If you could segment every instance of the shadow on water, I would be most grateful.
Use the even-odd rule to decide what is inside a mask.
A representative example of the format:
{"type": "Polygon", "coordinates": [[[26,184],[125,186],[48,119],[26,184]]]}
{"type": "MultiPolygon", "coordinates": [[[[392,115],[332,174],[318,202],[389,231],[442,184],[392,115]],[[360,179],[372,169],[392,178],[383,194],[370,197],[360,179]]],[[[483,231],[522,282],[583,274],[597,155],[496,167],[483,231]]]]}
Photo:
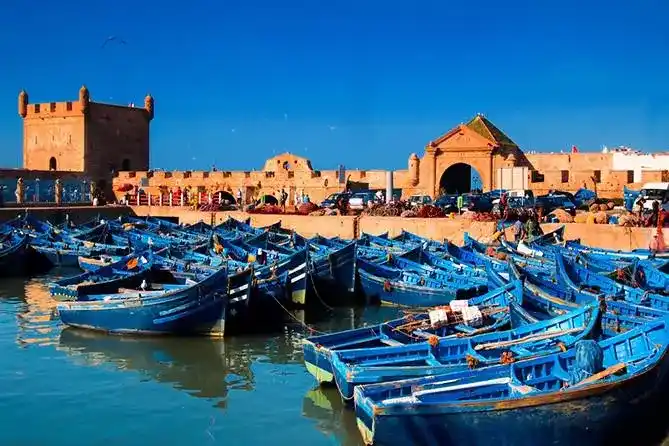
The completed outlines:
{"type": "MultiPolygon", "coordinates": [[[[109,367],[122,373],[131,372],[190,395],[210,402],[212,407],[222,409],[235,420],[237,409],[244,413],[243,403],[228,406],[234,391],[249,395],[270,388],[267,401],[277,399],[291,400],[288,396],[296,394],[297,416],[307,421],[333,444],[356,446],[362,444],[353,411],[342,402],[336,388],[313,388],[314,382],[302,367],[302,338],[315,334],[359,327],[398,317],[400,310],[389,307],[365,308],[310,309],[306,311],[295,311],[288,317],[292,322],[282,329],[271,334],[229,337],[223,340],[203,338],[149,337],[112,336],[90,331],[62,327],[55,313],[56,302],[49,296],[48,283],[59,276],[75,274],[79,271],[56,271],[47,276],[29,279],[5,279],[0,282],[0,328],[10,345],[14,345],[14,329],[17,346],[21,349],[39,347],[63,352],[71,363],[95,367],[109,367]]],[[[634,444],[669,446],[669,441],[663,442],[648,425],[639,434],[634,444]]],[[[284,423],[292,423],[293,418],[286,418],[284,423]]]]}
{"type": "Polygon", "coordinates": [[[316,428],[328,437],[336,439],[337,444],[348,446],[356,446],[364,444],[359,433],[354,412],[344,404],[338,392],[335,388],[325,388],[317,387],[308,391],[305,396],[303,401],[302,412],[304,416],[313,420],[316,424],[316,428]]]}
{"type": "Polygon", "coordinates": [[[138,338],[108,335],[89,331],[66,328],[61,332],[57,348],[75,359],[82,359],[86,365],[97,366],[103,364],[110,364],[122,371],[135,371],[158,382],[169,384],[196,397],[210,399],[219,407],[225,408],[229,391],[233,389],[247,391],[254,390],[254,377],[250,367],[257,355],[252,345],[234,340],[222,340],[195,338],[170,338],[166,337],[138,338]]]}

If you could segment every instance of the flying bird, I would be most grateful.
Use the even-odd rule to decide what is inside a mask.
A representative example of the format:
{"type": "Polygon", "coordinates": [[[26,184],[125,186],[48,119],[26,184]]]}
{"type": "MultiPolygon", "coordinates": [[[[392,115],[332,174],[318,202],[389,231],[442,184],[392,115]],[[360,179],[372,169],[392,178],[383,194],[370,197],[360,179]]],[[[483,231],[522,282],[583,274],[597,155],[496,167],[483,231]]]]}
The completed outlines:
{"type": "Polygon", "coordinates": [[[115,42],[121,45],[125,45],[127,43],[125,40],[121,39],[116,36],[110,36],[102,43],[101,48],[104,48],[107,44],[111,42],[115,42]]]}

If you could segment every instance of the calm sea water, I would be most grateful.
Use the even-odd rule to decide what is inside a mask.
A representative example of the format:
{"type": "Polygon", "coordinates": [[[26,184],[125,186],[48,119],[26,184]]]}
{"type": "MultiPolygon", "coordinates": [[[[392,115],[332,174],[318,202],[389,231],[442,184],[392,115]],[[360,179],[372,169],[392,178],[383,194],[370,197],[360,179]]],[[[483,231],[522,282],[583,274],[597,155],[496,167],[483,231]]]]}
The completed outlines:
{"type": "MultiPolygon", "coordinates": [[[[305,330],[295,320],[282,332],[267,336],[231,337],[224,340],[196,338],[134,338],[106,335],[63,327],[54,314],[54,303],[48,294],[47,285],[54,277],[76,273],[71,271],[57,271],[54,275],[32,279],[0,279],[0,445],[157,445],[176,444],[199,445],[357,445],[361,444],[352,411],[345,409],[335,389],[320,390],[303,366],[300,342],[305,330]]],[[[350,328],[395,316],[389,308],[360,310],[347,309],[317,316],[298,313],[294,316],[322,331],[350,328]]]]}

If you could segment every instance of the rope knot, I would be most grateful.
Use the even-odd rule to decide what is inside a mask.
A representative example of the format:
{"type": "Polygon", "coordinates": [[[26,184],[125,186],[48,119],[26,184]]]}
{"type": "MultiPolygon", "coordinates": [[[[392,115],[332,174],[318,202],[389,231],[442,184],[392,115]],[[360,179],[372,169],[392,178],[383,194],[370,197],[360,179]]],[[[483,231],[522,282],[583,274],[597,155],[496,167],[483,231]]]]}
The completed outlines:
{"type": "Polygon", "coordinates": [[[502,364],[510,364],[515,362],[515,358],[513,357],[513,353],[510,351],[504,351],[506,352],[502,352],[500,360],[501,365],[502,364]]]}

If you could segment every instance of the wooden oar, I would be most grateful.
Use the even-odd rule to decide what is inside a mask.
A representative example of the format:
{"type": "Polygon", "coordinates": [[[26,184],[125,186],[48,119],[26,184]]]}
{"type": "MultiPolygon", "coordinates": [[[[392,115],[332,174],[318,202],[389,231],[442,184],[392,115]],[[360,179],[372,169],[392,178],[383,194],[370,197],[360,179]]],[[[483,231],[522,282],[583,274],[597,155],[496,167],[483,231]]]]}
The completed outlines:
{"type": "Polygon", "coordinates": [[[626,372],[626,364],[622,363],[618,363],[608,368],[589,377],[582,380],[574,385],[575,386],[584,385],[592,383],[603,379],[609,376],[618,374],[626,372]]]}
{"type": "Polygon", "coordinates": [[[507,347],[528,342],[549,339],[558,336],[567,335],[576,332],[583,331],[585,327],[577,327],[565,330],[559,330],[536,334],[529,335],[518,339],[506,341],[502,341],[476,345],[474,348],[475,351],[507,347]]]}

